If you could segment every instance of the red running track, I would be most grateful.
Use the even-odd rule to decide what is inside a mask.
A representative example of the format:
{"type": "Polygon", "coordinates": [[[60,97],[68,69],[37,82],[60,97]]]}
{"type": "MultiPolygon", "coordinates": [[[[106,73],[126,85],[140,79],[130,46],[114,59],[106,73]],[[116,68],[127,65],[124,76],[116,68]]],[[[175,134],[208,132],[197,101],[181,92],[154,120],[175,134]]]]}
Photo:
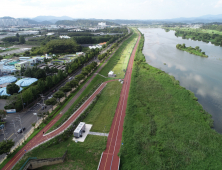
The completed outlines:
{"type": "Polygon", "coordinates": [[[113,81],[117,81],[115,80],[110,80],[110,81],[104,82],[89,98],[71,117],[58,128],[55,130],[47,134],[43,135],[43,132],[47,132],[57,121],[61,118],[62,114],[57,115],[47,126],[43,129],[31,140],[11,159],[3,168],[2,170],[9,170],[13,168],[14,166],[25,153],[30,150],[45,142],[46,142],[50,139],[60,134],[70,126],[72,125],[72,124],[90,104],[96,96],[98,94],[99,94],[106,85],[108,82],[113,81]]]}
{"type": "Polygon", "coordinates": [[[120,160],[118,156],[119,151],[121,146],[123,127],[125,114],[127,105],[127,101],[130,87],[131,78],[133,63],[137,47],[138,47],[140,36],[139,37],[131,55],[130,58],[124,80],[123,88],[122,88],[119,101],[117,107],[115,115],[112,124],[109,134],[107,142],[106,149],[103,153],[99,166],[98,170],[118,170],[119,168],[120,160]]]}

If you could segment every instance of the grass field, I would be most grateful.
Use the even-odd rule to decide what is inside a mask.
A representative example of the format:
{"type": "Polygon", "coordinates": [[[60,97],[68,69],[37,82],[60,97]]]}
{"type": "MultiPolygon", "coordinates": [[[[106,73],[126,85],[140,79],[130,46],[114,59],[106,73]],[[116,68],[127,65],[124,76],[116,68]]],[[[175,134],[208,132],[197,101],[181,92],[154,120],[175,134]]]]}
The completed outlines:
{"type": "Polygon", "coordinates": [[[198,170],[209,169],[216,170],[222,169],[222,136],[212,129],[212,122],[211,115],[208,114],[196,100],[197,100],[193,93],[180,86],[178,81],[173,77],[162,71],[147,64],[142,53],[143,43],[143,37],[140,43],[134,63],[132,78],[127,106],[126,116],[124,121],[123,142],[120,153],[121,159],[121,170],[154,169],[162,169],[189,170],[193,169],[198,170]]]}
{"type": "MultiPolygon", "coordinates": [[[[101,74],[105,76],[108,76],[108,72],[114,69],[115,66],[118,74],[119,72],[119,76],[117,75],[118,77],[123,76],[125,74],[122,69],[123,68],[122,65],[122,63],[124,67],[128,65],[128,59],[123,55],[127,54],[127,51],[131,53],[131,52],[133,48],[131,44],[132,49],[130,49],[130,45],[128,48],[125,54],[123,54],[123,52],[127,46],[131,41],[134,41],[137,36],[137,32],[136,34],[134,29],[133,33],[134,32],[132,36],[123,42],[122,44],[115,53],[112,57],[107,63],[105,67],[100,71],[100,75],[101,74]],[[120,62],[120,60],[121,56],[122,58],[120,62]],[[124,65],[123,63],[124,61],[124,65]]],[[[115,74],[116,74],[115,70],[114,73],[115,74]]],[[[124,77],[120,77],[122,78],[124,77]]]]}
{"type": "Polygon", "coordinates": [[[133,48],[134,47],[137,40],[138,34],[136,33],[135,32],[136,36],[133,36],[132,40],[124,47],[126,48],[122,50],[120,54],[119,59],[116,64],[112,70],[116,74],[116,78],[124,78],[125,73],[124,70],[126,70],[127,66],[128,66],[128,62],[132,52],[133,48]]]}
{"type": "MultiPolygon", "coordinates": [[[[93,88],[97,85],[102,83],[103,81],[104,83],[105,78],[101,76],[97,75],[96,76],[91,82],[88,86],[78,98],[72,105],[67,112],[63,114],[63,115],[51,128],[46,132],[48,133],[52,131],[58,127],[64,120],[67,116],[73,113],[73,110],[82,99],[91,92],[93,88]]],[[[65,104],[63,108],[66,106],[65,104]]],[[[71,96],[70,101],[72,98],[71,96]]],[[[60,110],[62,110],[61,108],[60,110]]]]}
{"type": "Polygon", "coordinates": [[[21,160],[13,169],[14,170],[19,170],[25,162],[29,157],[37,157],[38,159],[51,158],[62,157],[66,150],[67,150],[67,156],[64,163],[50,166],[45,166],[38,169],[45,170],[65,170],[69,169],[84,170],[93,170],[97,169],[98,163],[100,159],[101,154],[105,148],[106,146],[107,137],[88,135],[84,143],[80,143],[82,142],[76,143],[70,138],[64,142],[57,144],[48,145],[47,143],[42,145],[39,147],[34,149],[30,152],[27,153],[21,160]]]}
{"type": "Polygon", "coordinates": [[[85,120],[85,122],[89,124],[93,124],[91,131],[98,132],[103,132],[108,133],[110,129],[117,105],[119,100],[120,94],[122,88],[122,84],[118,81],[113,81],[115,82],[109,82],[105,88],[103,90],[100,97],[96,104],[92,110],[88,115],[85,120]]]}

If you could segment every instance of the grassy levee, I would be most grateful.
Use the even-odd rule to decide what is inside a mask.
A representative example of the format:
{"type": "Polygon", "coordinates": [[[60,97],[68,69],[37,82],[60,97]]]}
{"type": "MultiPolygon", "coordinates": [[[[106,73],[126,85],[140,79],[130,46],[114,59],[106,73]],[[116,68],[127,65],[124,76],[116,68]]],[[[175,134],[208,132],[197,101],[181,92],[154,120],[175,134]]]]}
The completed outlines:
{"type": "Polygon", "coordinates": [[[180,86],[178,81],[173,77],[162,71],[149,65],[145,62],[145,58],[142,52],[144,40],[144,37],[142,36],[135,58],[127,107],[126,115],[124,123],[123,139],[122,140],[123,144],[119,153],[121,160],[120,170],[149,169],[185,169],[189,170],[193,169],[197,170],[210,169],[222,169],[222,136],[211,128],[213,123],[211,116],[202,107],[197,101],[197,99],[193,93],[180,86]]]}
{"type": "Polygon", "coordinates": [[[45,166],[37,169],[45,170],[64,169],[73,169],[90,170],[94,170],[97,168],[100,157],[106,146],[107,137],[88,135],[84,142],[74,143],[76,142],[72,141],[72,137],[71,137],[64,141],[60,143],[53,143],[48,142],[38,147],[27,153],[26,154],[16,165],[13,169],[14,170],[19,170],[29,157],[36,157],[39,159],[51,158],[62,157],[65,152],[67,149],[67,156],[64,163],[60,164],[50,165],[52,166],[45,166]]]}
{"type": "Polygon", "coordinates": [[[122,84],[118,81],[112,81],[114,82],[109,82],[103,90],[96,104],[89,114],[88,115],[85,120],[85,122],[89,124],[93,124],[91,131],[98,132],[103,132],[108,133],[111,127],[113,118],[115,114],[115,112],[119,99],[122,87],[122,84]]]}
{"type": "MultiPolygon", "coordinates": [[[[121,57],[123,52],[129,43],[134,40],[137,36],[137,34],[134,30],[133,33],[133,35],[122,43],[122,44],[117,50],[110,60],[108,61],[106,65],[100,72],[100,74],[105,75],[103,76],[108,76],[108,72],[112,70],[118,63],[121,57]]],[[[116,69],[120,69],[119,72],[124,72],[122,71],[122,67],[121,65],[116,69]]],[[[128,64],[128,63],[127,61],[126,68],[128,64]]],[[[115,75],[115,72],[114,73],[115,75]]]]}
{"type": "Polygon", "coordinates": [[[113,68],[112,71],[116,74],[116,78],[124,78],[125,73],[124,70],[126,70],[126,69],[128,65],[129,59],[131,55],[133,48],[135,45],[138,37],[138,33],[136,32],[135,31],[134,35],[133,35],[131,40],[125,47],[121,52],[120,55],[119,53],[115,55],[119,55],[119,59],[118,60],[116,64],[113,68]]]}
{"type": "MultiPolygon", "coordinates": [[[[81,100],[87,96],[91,91],[92,94],[92,91],[95,87],[95,85],[98,85],[105,81],[105,78],[98,75],[96,75],[96,76],[87,87],[74,103],[72,105],[68,110],[68,111],[64,113],[60,119],[46,132],[48,133],[54,130],[60,126],[62,122],[64,122],[66,117],[68,120],[69,115],[70,115],[74,112],[73,109],[78,105],[81,100]]],[[[64,107],[67,105],[62,106],[64,107]]],[[[70,101],[72,99],[71,97],[70,101]]]]}

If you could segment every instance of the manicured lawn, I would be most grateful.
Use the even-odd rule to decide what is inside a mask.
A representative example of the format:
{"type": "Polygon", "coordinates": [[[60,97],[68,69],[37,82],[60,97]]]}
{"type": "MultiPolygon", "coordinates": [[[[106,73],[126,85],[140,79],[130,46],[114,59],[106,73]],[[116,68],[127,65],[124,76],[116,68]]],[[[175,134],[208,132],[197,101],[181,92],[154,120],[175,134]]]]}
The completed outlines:
{"type": "Polygon", "coordinates": [[[115,82],[109,82],[105,88],[103,90],[100,97],[96,104],[92,110],[88,115],[85,120],[86,123],[89,124],[93,124],[91,131],[98,132],[104,132],[104,128],[105,130],[105,132],[108,133],[110,129],[117,105],[119,100],[120,94],[122,88],[122,84],[118,81],[113,81],[115,82]]]}
{"type": "Polygon", "coordinates": [[[116,74],[116,78],[124,78],[125,73],[124,69],[125,71],[128,65],[128,62],[132,52],[134,46],[137,40],[138,35],[136,34],[138,33],[135,33],[136,35],[137,36],[133,35],[133,39],[126,45],[124,50],[121,52],[120,57],[117,63],[112,70],[116,74]]]}
{"type": "Polygon", "coordinates": [[[62,142],[58,144],[54,144],[48,145],[47,143],[42,145],[37,148],[34,149],[30,152],[25,155],[21,160],[13,169],[14,170],[19,170],[25,162],[29,157],[37,157],[38,159],[51,158],[62,157],[66,150],[68,151],[67,156],[64,163],[50,166],[45,166],[38,169],[45,170],[62,170],[70,169],[93,170],[97,169],[98,163],[100,159],[101,155],[101,154],[104,150],[106,146],[107,137],[99,136],[88,135],[84,143],[80,142],[76,143],[70,138],[64,142],[62,142]]]}
{"type": "MultiPolygon", "coordinates": [[[[122,68],[125,68],[123,67],[122,66],[123,62],[125,64],[123,65],[128,65],[128,63],[128,59],[126,57],[124,58],[122,55],[123,55],[123,52],[129,43],[134,40],[137,36],[137,32],[136,34],[134,29],[133,31],[134,31],[133,35],[122,43],[122,44],[115,53],[110,59],[107,63],[105,67],[100,71],[100,75],[101,74],[107,77],[108,76],[108,72],[114,69],[115,65],[116,66],[117,76],[119,75],[119,77],[122,76],[121,78],[123,78],[123,77],[125,73],[124,73],[122,68]],[[121,60],[120,62],[121,57],[122,56],[122,62],[121,60]],[[125,60],[123,59],[127,59],[125,60]],[[126,63],[125,61],[126,61],[127,61],[126,63]]],[[[132,51],[129,46],[127,51],[130,52],[130,50],[132,51]]],[[[132,49],[134,47],[132,47],[131,45],[132,49]]],[[[116,74],[115,71],[114,74],[116,74]]]]}

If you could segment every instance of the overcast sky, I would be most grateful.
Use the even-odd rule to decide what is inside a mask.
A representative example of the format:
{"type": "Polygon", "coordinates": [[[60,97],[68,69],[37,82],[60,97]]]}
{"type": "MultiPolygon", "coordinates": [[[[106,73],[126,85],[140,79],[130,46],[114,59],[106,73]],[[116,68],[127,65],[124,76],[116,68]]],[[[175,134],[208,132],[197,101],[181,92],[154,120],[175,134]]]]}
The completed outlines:
{"type": "Polygon", "coordinates": [[[75,18],[86,18],[109,19],[168,19],[182,17],[196,17],[209,14],[215,15],[218,14],[222,14],[222,0],[0,0],[0,17],[7,16],[18,18],[32,18],[38,16],[69,16],[75,18]]]}

